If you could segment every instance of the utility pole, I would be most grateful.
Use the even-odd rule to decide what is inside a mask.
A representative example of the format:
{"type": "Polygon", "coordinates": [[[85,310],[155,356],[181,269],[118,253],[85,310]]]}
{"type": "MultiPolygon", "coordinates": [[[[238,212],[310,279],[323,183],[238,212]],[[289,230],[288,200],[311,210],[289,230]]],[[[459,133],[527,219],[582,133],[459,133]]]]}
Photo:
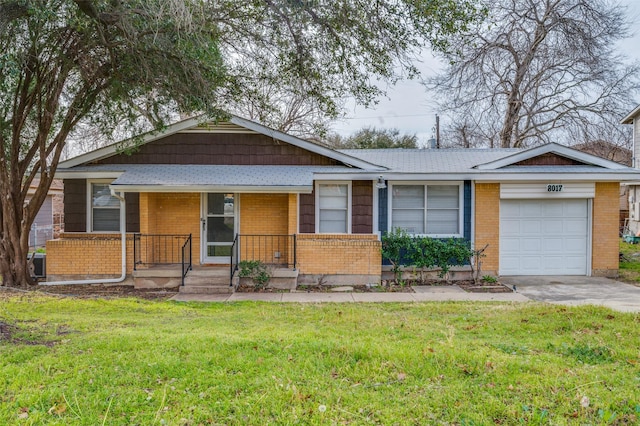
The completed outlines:
{"type": "Polygon", "coordinates": [[[440,132],[439,119],[439,115],[437,114],[435,115],[436,123],[436,148],[439,149],[440,149],[440,132]]]}

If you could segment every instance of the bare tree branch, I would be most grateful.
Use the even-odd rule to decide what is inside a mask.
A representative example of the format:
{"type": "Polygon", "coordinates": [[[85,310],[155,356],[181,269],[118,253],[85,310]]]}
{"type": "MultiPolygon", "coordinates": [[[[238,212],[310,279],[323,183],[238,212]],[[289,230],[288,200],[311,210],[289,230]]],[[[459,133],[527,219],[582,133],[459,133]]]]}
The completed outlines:
{"type": "Polygon", "coordinates": [[[465,33],[450,37],[450,50],[442,55],[449,65],[445,72],[427,82],[427,86],[437,93],[441,110],[450,113],[455,122],[448,136],[462,139],[462,144],[468,144],[470,134],[476,135],[476,142],[495,147],[496,120],[499,124],[499,147],[525,147],[549,141],[559,141],[570,144],[576,135],[592,135],[592,131],[576,132],[575,128],[589,123],[590,129],[597,123],[613,122],[634,106],[633,96],[639,89],[639,64],[629,64],[613,50],[616,42],[628,36],[629,23],[623,6],[603,0],[498,0],[488,4],[488,19],[465,33]]]}

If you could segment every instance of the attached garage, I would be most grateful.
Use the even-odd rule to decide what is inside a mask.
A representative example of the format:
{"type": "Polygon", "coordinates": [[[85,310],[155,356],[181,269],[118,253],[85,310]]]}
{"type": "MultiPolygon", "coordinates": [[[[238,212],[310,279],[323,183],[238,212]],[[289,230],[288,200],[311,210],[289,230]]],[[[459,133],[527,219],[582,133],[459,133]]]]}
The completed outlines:
{"type": "Polygon", "coordinates": [[[530,184],[501,184],[500,217],[500,275],[588,275],[590,270],[590,200],[594,195],[594,184],[568,184],[528,183],[530,184]]]}

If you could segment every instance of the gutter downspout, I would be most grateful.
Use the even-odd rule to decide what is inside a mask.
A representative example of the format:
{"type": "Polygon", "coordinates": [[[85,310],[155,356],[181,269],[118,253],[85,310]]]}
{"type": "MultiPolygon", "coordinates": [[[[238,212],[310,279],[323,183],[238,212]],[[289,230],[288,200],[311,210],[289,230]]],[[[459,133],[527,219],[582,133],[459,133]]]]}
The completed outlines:
{"type": "Polygon", "coordinates": [[[117,194],[114,189],[111,189],[111,195],[120,201],[120,221],[121,243],[121,248],[122,252],[121,256],[122,262],[121,276],[117,278],[101,279],[70,280],[66,281],[55,281],[38,283],[40,285],[47,285],[51,286],[60,285],[81,285],[92,284],[115,283],[123,282],[126,278],[126,222],[125,199],[123,195],[124,193],[117,194]]]}

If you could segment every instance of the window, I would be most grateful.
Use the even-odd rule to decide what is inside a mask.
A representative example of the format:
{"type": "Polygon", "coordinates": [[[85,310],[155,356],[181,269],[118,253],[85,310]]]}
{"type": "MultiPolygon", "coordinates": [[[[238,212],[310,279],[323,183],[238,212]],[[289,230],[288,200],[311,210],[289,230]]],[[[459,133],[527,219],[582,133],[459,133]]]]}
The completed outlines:
{"type": "Polygon", "coordinates": [[[350,198],[351,187],[349,182],[337,182],[335,183],[319,183],[316,187],[316,215],[317,219],[316,224],[316,232],[321,233],[350,233],[351,214],[350,209],[351,205],[350,198]]]}
{"type": "Polygon", "coordinates": [[[89,231],[98,232],[120,231],[120,202],[118,198],[111,196],[108,182],[89,182],[89,213],[90,217],[88,221],[90,225],[89,231]]]}
{"type": "Polygon", "coordinates": [[[461,206],[462,185],[440,184],[427,185],[423,184],[403,184],[391,184],[390,211],[390,229],[403,229],[412,234],[436,236],[461,236],[462,211],[461,206]]]}

